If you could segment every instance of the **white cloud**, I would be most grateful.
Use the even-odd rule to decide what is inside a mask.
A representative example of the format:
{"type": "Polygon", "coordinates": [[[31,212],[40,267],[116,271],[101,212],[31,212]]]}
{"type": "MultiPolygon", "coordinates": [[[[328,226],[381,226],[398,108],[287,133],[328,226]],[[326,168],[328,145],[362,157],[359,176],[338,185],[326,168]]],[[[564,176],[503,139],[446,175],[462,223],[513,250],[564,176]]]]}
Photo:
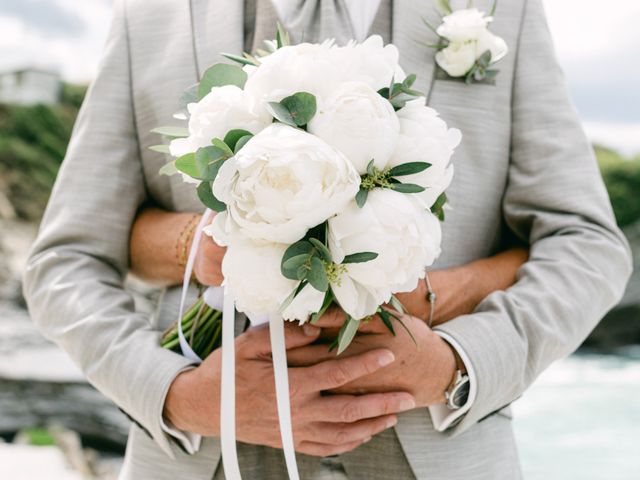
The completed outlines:
{"type": "Polygon", "coordinates": [[[633,156],[640,153],[640,124],[622,123],[618,124],[614,123],[584,122],[584,127],[588,137],[594,143],[607,147],[614,148],[624,155],[629,156],[633,156]]]}

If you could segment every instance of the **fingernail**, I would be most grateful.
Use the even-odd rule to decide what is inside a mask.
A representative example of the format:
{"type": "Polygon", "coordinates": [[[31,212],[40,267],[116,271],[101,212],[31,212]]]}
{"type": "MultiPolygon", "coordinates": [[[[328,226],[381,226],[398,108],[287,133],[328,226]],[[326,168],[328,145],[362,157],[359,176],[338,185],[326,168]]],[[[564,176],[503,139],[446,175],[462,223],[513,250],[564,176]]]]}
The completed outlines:
{"type": "Polygon", "coordinates": [[[412,399],[405,399],[401,401],[399,406],[401,410],[409,410],[414,409],[416,405],[414,400],[412,399]]]}
{"type": "Polygon", "coordinates": [[[391,352],[386,352],[382,354],[381,354],[378,359],[379,365],[383,367],[388,365],[394,362],[395,358],[394,354],[391,352]]]}
{"type": "Polygon", "coordinates": [[[387,420],[386,424],[386,428],[390,428],[395,426],[396,425],[398,420],[394,417],[387,420]]]}
{"type": "Polygon", "coordinates": [[[320,330],[319,328],[314,326],[310,324],[304,324],[302,327],[305,334],[306,335],[311,337],[316,336],[319,334],[320,330]]]}
{"type": "Polygon", "coordinates": [[[367,443],[367,442],[371,441],[372,437],[368,437],[364,439],[363,442],[363,443],[367,443]]]}

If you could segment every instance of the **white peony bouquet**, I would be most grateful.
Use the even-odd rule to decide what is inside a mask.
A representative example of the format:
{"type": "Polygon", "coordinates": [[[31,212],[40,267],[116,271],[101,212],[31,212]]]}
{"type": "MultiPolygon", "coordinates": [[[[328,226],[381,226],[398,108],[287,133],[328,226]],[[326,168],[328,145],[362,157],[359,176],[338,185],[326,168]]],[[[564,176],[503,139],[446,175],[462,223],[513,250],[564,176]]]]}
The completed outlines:
{"type": "MultiPolygon", "coordinates": [[[[188,128],[159,128],[154,131],[174,138],[169,145],[151,147],[177,158],[161,170],[165,174],[181,173],[186,181],[197,183],[197,194],[206,207],[219,213],[204,230],[219,244],[228,247],[222,265],[225,293],[232,297],[238,310],[246,313],[255,325],[274,315],[292,321],[316,320],[334,303],[344,310],[348,317],[334,345],[341,353],[353,338],[360,321],[377,314],[391,331],[399,316],[381,306],[390,303],[396,311],[403,309],[393,294],[414,290],[442,249],[440,221],[454,169],[449,160],[462,137],[458,130],[449,128],[418,91],[412,90],[416,75],[405,75],[399,65],[399,52],[394,45],[384,45],[379,35],[340,47],[331,42],[291,45],[281,30],[276,39],[255,56],[224,55],[240,65],[218,64],[207,70],[200,83],[185,94],[186,109],[177,117],[188,120],[188,128]]],[[[217,334],[220,314],[201,300],[183,317],[182,326],[198,355],[205,357],[215,345],[210,336],[217,334]]],[[[164,335],[163,344],[171,349],[179,346],[175,326],[164,335]]]]}

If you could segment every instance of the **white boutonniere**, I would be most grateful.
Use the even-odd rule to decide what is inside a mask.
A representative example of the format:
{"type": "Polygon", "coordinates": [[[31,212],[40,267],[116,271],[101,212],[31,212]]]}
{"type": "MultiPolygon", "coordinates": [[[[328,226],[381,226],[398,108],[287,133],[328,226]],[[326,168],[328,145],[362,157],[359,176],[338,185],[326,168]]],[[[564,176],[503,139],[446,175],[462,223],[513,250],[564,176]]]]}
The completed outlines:
{"type": "Polygon", "coordinates": [[[499,71],[490,67],[507,55],[508,49],[506,42],[501,38],[489,31],[489,25],[493,20],[497,4],[495,0],[491,12],[487,15],[473,6],[473,0],[468,1],[467,8],[454,11],[451,7],[449,0],[435,0],[439,11],[443,14],[442,22],[436,29],[425,22],[439,37],[439,42],[433,47],[438,49],[435,59],[439,67],[450,77],[463,79],[468,84],[475,82],[482,82],[493,79],[499,71]]]}

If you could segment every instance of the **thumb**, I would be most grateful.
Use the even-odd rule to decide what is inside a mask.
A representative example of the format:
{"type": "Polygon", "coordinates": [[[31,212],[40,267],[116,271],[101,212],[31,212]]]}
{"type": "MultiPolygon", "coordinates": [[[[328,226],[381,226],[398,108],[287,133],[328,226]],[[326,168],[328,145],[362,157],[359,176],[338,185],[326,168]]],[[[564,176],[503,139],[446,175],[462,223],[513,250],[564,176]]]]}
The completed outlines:
{"type": "Polygon", "coordinates": [[[296,322],[285,321],[285,345],[287,350],[311,344],[320,336],[321,329],[309,323],[307,323],[300,325],[296,322]]]}

